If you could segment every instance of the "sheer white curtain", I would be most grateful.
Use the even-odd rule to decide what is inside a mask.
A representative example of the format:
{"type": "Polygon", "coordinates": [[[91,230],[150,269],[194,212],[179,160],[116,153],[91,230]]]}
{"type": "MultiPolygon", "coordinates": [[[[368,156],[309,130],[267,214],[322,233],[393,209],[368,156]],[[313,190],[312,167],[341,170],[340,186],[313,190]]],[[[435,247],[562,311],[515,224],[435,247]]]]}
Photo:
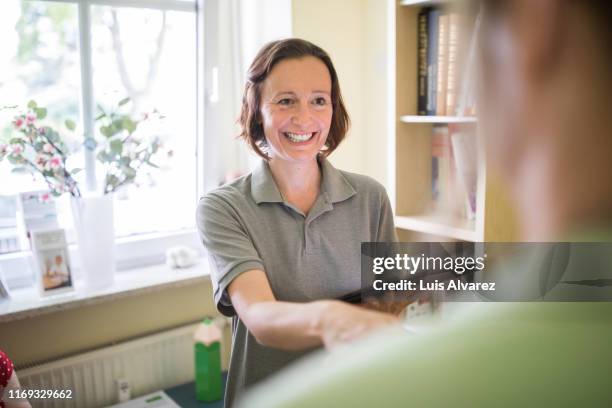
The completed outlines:
{"type": "Polygon", "coordinates": [[[256,53],[267,42],[291,36],[291,0],[204,0],[204,22],[203,34],[204,48],[204,85],[205,89],[203,146],[204,152],[202,156],[205,176],[203,188],[207,190],[236,175],[248,172],[259,159],[249,150],[245,143],[235,138],[238,132],[235,122],[239,113],[246,72],[256,53]]]}

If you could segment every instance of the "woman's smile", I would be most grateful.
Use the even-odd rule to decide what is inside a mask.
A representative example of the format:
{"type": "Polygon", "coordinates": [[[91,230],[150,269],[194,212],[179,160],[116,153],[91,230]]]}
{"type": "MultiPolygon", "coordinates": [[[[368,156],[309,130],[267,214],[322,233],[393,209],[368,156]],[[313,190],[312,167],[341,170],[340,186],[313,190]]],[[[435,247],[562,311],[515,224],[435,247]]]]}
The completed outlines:
{"type": "Polygon", "coordinates": [[[292,144],[299,145],[305,145],[311,142],[316,140],[316,136],[318,136],[320,132],[307,132],[309,133],[301,132],[282,132],[283,136],[285,136],[292,144]]]}

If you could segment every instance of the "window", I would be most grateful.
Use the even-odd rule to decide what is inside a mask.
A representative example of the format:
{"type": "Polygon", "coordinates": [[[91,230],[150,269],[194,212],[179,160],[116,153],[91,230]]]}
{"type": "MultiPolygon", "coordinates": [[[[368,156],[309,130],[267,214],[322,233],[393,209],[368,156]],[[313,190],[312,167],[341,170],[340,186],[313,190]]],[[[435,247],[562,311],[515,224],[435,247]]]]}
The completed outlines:
{"type": "MultiPolygon", "coordinates": [[[[35,99],[42,105],[50,107],[47,120],[55,127],[59,126],[62,117],[80,118],[80,99],[81,87],[79,79],[78,26],[78,10],[75,4],[40,2],[23,2],[11,0],[4,3],[0,15],[0,38],[4,38],[0,45],[0,108],[26,103],[31,99],[35,99]]],[[[21,249],[17,230],[15,194],[22,191],[45,189],[44,183],[28,174],[12,173],[8,161],[4,160],[0,164],[0,254],[21,249]]],[[[0,140],[6,140],[11,136],[12,130],[11,119],[16,112],[3,108],[0,112],[0,140]]]]}
{"type": "Polygon", "coordinates": [[[165,170],[156,172],[145,185],[131,186],[122,190],[115,203],[117,237],[147,232],[162,232],[193,227],[196,196],[196,53],[195,14],[180,11],[91,6],[93,87],[96,103],[105,106],[112,106],[125,96],[130,97],[132,109],[136,114],[146,114],[156,110],[164,115],[163,121],[156,130],[166,140],[165,145],[174,152],[165,170]]]}
{"type": "MultiPolygon", "coordinates": [[[[192,230],[197,195],[196,127],[197,71],[196,66],[197,46],[195,0],[64,0],[56,2],[43,0],[4,0],[0,17],[0,98],[0,107],[23,105],[32,99],[48,109],[47,121],[59,129],[67,117],[76,121],[77,127],[73,137],[78,138],[99,127],[93,122],[99,106],[106,109],[128,96],[131,102],[123,107],[136,117],[158,111],[165,118],[152,129],[162,137],[165,149],[172,151],[172,156],[161,163],[163,168],[142,179],[140,183],[120,190],[115,199],[115,230],[118,238],[150,233],[164,233],[192,230]]],[[[14,174],[4,160],[0,165],[0,253],[27,249],[16,244],[15,193],[46,188],[44,183],[28,174],[14,174]]],[[[13,111],[4,109],[0,111],[0,141],[10,136],[13,111]]],[[[85,153],[76,159],[84,163],[94,160],[85,153]]],[[[90,169],[79,181],[97,177],[90,169]]]]}

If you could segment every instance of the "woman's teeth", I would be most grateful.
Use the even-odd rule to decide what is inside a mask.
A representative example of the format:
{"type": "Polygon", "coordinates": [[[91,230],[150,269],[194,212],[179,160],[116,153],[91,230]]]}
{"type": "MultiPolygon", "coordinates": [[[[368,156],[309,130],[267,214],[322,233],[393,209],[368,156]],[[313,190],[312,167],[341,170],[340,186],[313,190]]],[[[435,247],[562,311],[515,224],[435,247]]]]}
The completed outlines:
{"type": "Polygon", "coordinates": [[[295,133],[285,132],[286,137],[291,141],[296,143],[303,142],[307,141],[311,139],[315,133],[314,132],[302,134],[295,133]]]}

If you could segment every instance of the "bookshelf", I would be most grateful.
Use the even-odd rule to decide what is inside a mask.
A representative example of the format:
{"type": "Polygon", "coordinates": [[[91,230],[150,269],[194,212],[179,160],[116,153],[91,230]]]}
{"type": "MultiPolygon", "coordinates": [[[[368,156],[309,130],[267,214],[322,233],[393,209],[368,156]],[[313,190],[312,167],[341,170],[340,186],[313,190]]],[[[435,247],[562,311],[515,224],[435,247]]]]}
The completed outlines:
{"type": "Polygon", "coordinates": [[[390,192],[399,238],[403,241],[442,241],[455,240],[479,242],[484,241],[513,241],[517,238],[516,223],[504,189],[486,165],[481,143],[476,143],[477,138],[484,137],[478,133],[478,120],[475,116],[433,115],[418,115],[418,15],[426,7],[453,7],[452,3],[440,1],[388,0],[391,21],[389,37],[391,54],[389,90],[390,95],[388,169],[390,192]],[[474,144],[477,148],[473,165],[476,169],[475,210],[470,215],[436,209],[432,189],[432,137],[434,130],[448,126],[461,127],[463,132],[474,138],[474,144]]]}
{"type": "Polygon", "coordinates": [[[400,115],[400,121],[404,123],[423,123],[438,124],[461,123],[477,123],[477,117],[463,116],[464,117],[456,116],[437,116],[415,115],[400,115]]]}

